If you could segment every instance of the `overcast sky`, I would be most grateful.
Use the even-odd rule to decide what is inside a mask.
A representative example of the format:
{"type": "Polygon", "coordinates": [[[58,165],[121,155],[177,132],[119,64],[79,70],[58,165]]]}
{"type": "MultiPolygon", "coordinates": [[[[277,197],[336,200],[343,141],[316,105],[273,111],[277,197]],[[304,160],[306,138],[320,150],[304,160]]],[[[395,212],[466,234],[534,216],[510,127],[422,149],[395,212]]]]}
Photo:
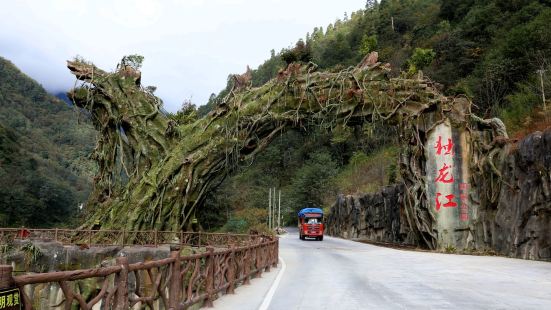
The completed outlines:
{"type": "Polygon", "coordinates": [[[20,0],[16,1],[3,1],[0,13],[0,56],[9,59],[23,71],[35,79],[51,92],[66,91],[74,85],[74,79],[65,66],[65,61],[79,55],[106,70],[113,70],[123,55],[139,53],[145,57],[142,73],[142,85],[154,85],[158,87],[156,94],[164,100],[166,109],[173,112],[178,109],[184,99],[189,98],[198,105],[204,104],[211,93],[220,91],[225,85],[228,74],[244,72],[247,64],[255,68],[269,57],[271,49],[279,50],[292,45],[316,26],[326,26],[345,15],[364,7],[366,0],[167,0],[163,1],[145,0],[20,0]]]}

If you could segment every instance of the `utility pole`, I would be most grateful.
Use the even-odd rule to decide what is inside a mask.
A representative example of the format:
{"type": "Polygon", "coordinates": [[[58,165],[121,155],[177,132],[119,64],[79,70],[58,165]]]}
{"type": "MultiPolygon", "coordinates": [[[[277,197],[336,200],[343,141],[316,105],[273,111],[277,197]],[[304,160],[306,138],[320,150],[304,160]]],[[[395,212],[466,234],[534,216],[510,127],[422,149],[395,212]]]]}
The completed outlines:
{"type": "Polygon", "coordinates": [[[278,207],[278,228],[282,227],[281,226],[280,220],[281,218],[280,219],[281,203],[281,190],[279,190],[279,194],[278,207]]]}
{"type": "Polygon", "coordinates": [[[542,93],[543,107],[545,111],[546,109],[546,103],[545,92],[544,85],[543,74],[544,74],[546,70],[542,69],[536,71],[540,74],[541,91],[542,93]]]}
{"type": "Polygon", "coordinates": [[[276,217],[276,198],[277,200],[276,193],[276,187],[274,187],[273,190],[273,197],[272,212],[273,216],[272,225],[272,230],[275,227],[276,223],[275,219],[276,217]]]}
{"type": "Polygon", "coordinates": [[[273,189],[269,188],[269,197],[268,214],[268,228],[271,229],[271,206],[272,200],[271,196],[272,190],[273,189]]]}

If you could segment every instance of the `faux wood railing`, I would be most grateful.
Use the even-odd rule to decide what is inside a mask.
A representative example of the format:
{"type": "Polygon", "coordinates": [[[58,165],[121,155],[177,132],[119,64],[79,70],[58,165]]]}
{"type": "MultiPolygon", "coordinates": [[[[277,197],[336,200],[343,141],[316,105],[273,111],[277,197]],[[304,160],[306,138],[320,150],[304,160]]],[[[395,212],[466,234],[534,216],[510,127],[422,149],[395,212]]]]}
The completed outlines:
{"type": "Polygon", "coordinates": [[[169,258],[159,260],[129,264],[127,257],[117,257],[115,266],[69,271],[30,274],[12,277],[11,266],[0,266],[0,289],[12,285],[20,288],[25,309],[34,309],[41,296],[34,296],[36,285],[49,285],[60,289],[63,295],[56,304],[49,304],[48,309],[91,309],[96,305],[100,305],[101,309],[128,309],[135,306],[139,309],[186,309],[201,302],[204,306],[210,306],[220,292],[232,294],[237,284],[249,284],[250,277],[259,277],[263,271],[269,271],[271,266],[276,267],[278,260],[278,239],[274,237],[257,236],[255,241],[248,245],[232,246],[226,249],[217,250],[209,245],[203,253],[182,256],[180,250],[172,250],[169,258]],[[88,289],[82,289],[86,284],[88,289]],[[93,282],[93,289],[89,288],[93,282]]]}
{"type": "Polygon", "coordinates": [[[63,229],[37,229],[15,228],[0,228],[0,244],[7,244],[19,239],[28,239],[46,241],[54,241],[59,242],[65,245],[76,244],[85,244],[91,246],[113,246],[117,245],[124,246],[129,245],[152,246],[156,246],[164,244],[178,244],[184,246],[215,246],[215,247],[235,245],[235,246],[248,244],[255,239],[260,237],[258,235],[215,233],[191,232],[155,231],[156,230],[146,231],[107,230],[85,230],[63,229]]]}

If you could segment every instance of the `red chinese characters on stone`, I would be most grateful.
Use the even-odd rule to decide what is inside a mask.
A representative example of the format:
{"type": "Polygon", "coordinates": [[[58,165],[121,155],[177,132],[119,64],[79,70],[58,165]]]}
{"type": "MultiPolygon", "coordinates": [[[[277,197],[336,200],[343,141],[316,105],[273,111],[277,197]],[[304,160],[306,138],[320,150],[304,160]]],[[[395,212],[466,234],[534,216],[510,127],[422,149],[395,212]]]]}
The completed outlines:
{"type": "MultiPolygon", "coordinates": [[[[437,191],[435,200],[436,206],[436,211],[439,211],[441,207],[450,208],[454,208],[458,206],[457,202],[455,200],[455,194],[443,194],[437,191]]],[[[455,180],[453,174],[452,165],[448,165],[447,163],[444,163],[443,167],[438,170],[438,174],[434,182],[437,183],[452,184],[455,180]]],[[[435,146],[437,156],[444,156],[448,155],[453,156],[454,154],[454,145],[451,139],[447,137],[447,144],[442,144],[442,136],[438,136],[438,139],[435,146]]]]}
{"type": "Polygon", "coordinates": [[[454,155],[453,145],[454,147],[454,145],[451,139],[450,138],[446,139],[448,140],[448,143],[446,145],[442,145],[442,138],[443,137],[439,136],[435,148],[437,150],[435,155],[454,155]],[[442,151],[445,151],[444,154],[442,154],[442,151]]]}
{"type": "Polygon", "coordinates": [[[444,163],[444,164],[443,168],[439,169],[439,173],[437,178],[436,178],[435,182],[449,183],[453,183],[454,182],[454,178],[450,171],[448,171],[451,167],[444,163]]]}
{"type": "Polygon", "coordinates": [[[440,201],[440,197],[443,196],[441,193],[437,193],[436,196],[436,210],[439,211],[441,207],[449,207],[454,208],[452,207],[457,207],[457,203],[452,200],[455,198],[455,195],[453,194],[446,195],[445,197],[447,200],[447,202],[446,202],[442,205],[442,202],[440,201]]]}
{"type": "Polygon", "coordinates": [[[468,201],[468,192],[470,185],[467,183],[460,183],[459,185],[460,193],[460,199],[461,203],[460,212],[460,220],[463,221],[468,221],[469,219],[468,206],[469,208],[468,201]]]}

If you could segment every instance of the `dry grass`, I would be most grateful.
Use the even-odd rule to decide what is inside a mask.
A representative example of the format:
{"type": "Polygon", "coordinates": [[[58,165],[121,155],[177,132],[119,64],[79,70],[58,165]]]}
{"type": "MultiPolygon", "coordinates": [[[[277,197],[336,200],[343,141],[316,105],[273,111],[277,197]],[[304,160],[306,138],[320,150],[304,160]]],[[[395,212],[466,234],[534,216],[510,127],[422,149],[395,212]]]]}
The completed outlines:
{"type": "Polygon", "coordinates": [[[519,141],[528,135],[536,131],[543,131],[551,127],[551,108],[543,109],[538,107],[531,112],[524,120],[522,128],[511,133],[511,138],[514,140],[519,141]]]}
{"type": "MultiPolygon", "coordinates": [[[[362,153],[353,157],[345,169],[335,177],[335,183],[339,192],[348,195],[368,193],[373,193],[379,191],[382,186],[388,185],[389,181],[389,175],[392,169],[392,164],[397,170],[398,148],[394,147],[387,147],[368,156],[362,153]]],[[[394,172],[398,175],[397,171],[394,172]]]]}

